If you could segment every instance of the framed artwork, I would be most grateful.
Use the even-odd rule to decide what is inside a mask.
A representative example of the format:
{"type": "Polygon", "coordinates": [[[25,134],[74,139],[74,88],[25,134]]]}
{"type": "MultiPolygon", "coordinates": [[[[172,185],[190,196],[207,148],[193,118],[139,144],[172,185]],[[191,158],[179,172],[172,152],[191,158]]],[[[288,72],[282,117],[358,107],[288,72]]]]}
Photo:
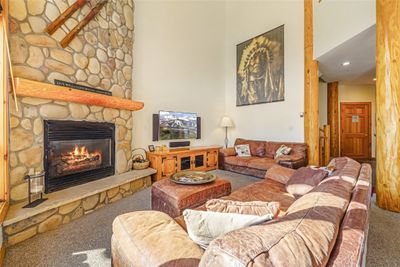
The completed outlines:
{"type": "Polygon", "coordinates": [[[148,148],[150,152],[154,152],[155,150],[155,149],[154,145],[148,145],[148,148]]]}
{"type": "Polygon", "coordinates": [[[239,106],[284,101],[284,25],[283,25],[272,30],[237,45],[237,96],[236,105],[239,106]]]}

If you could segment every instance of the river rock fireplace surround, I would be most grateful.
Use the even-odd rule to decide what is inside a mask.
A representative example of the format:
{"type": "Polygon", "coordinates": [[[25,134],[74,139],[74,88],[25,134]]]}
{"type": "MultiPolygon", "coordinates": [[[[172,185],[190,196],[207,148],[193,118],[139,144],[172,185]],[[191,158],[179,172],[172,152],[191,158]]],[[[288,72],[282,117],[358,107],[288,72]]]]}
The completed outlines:
{"type": "Polygon", "coordinates": [[[115,171],[115,127],[114,123],[79,121],[44,120],[44,158],[45,180],[45,193],[49,193],[109,176],[114,175],[115,171]]]}

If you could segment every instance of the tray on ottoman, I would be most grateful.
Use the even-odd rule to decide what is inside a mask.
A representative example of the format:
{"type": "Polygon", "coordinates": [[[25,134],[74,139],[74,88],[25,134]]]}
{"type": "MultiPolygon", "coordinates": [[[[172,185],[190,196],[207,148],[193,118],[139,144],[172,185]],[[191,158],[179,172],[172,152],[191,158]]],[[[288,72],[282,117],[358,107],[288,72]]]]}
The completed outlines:
{"type": "Polygon", "coordinates": [[[152,186],[151,192],[152,204],[152,209],[160,211],[168,214],[173,218],[180,216],[185,209],[190,208],[194,208],[204,204],[207,200],[228,195],[231,193],[231,185],[229,181],[218,178],[214,181],[206,184],[192,185],[186,185],[174,183],[169,179],[165,179],[155,182],[152,186]]]}

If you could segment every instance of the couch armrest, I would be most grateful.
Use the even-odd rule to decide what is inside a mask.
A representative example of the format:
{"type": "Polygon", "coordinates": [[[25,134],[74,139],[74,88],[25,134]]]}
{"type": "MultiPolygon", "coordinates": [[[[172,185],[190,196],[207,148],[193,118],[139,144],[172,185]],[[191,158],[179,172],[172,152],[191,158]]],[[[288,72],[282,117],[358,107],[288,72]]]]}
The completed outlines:
{"type": "Polygon", "coordinates": [[[297,169],[301,167],[306,166],[306,158],[304,154],[296,153],[295,154],[285,155],[283,155],[274,160],[276,161],[276,163],[280,164],[280,165],[288,168],[297,169]]]}
{"type": "Polygon", "coordinates": [[[114,267],[127,266],[193,266],[198,264],[204,252],[199,246],[192,241],[184,230],[170,217],[164,213],[156,211],[138,211],[121,215],[116,218],[113,223],[112,250],[112,261],[114,267]]]}
{"type": "Polygon", "coordinates": [[[224,148],[219,150],[219,155],[223,157],[234,156],[236,156],[236,152],[234,148],[232,147],[228,148],[224,148]]]}

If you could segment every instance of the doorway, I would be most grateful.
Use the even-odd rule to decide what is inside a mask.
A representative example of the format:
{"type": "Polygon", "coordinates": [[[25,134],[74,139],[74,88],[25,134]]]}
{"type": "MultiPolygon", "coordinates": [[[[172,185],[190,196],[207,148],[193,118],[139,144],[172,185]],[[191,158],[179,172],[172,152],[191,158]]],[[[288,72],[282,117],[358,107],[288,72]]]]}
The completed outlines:
{"type": "Polygon", "coordinates": [[[371,146],[372,142],[371,133],[371,102],[341,102],[340,107],[340,155],[360,159],[371,159],[371,146]]]}

